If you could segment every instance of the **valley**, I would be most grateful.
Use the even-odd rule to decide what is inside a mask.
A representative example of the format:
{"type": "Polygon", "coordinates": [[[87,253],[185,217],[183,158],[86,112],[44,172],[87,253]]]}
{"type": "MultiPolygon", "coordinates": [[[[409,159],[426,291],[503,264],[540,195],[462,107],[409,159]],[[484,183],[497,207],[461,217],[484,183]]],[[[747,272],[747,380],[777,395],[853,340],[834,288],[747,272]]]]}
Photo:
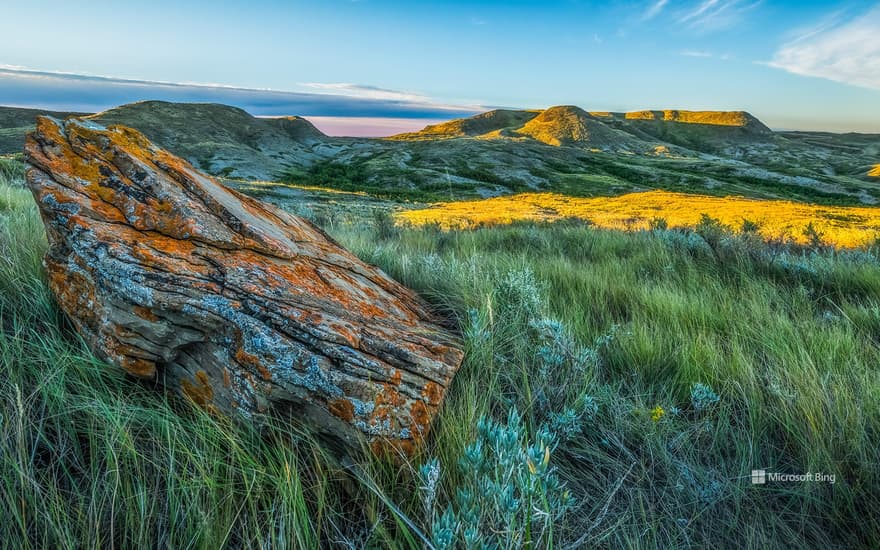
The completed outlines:
{"type": "MultiPolygon", "coordinates": [[[[880,135],[774,132],[746,112],[645,111],[630,113],[592,113],[567,105],[539,111],[498,110],[425,128],[419,132],[378,139],[328,137],[302,117],[256,118],[238,108],[209,104],[179,104],[151,101],[123,106],[87,117],[99,123],[128,125],[207,172],[234,181],[262,180],[358,191],[390,199],[427,202],[494,197],[522,192],[558,192],[575,196],[609,196],[654,189],[719,196],[733,195],[766,199],[787,199],[825,204],[873,205],[880,199],[880,182],[875,165],[880,157],[880,135]]],[[[4,130],[8,135],[0,149],[1,154],[17,154],[21,148],[12,137],[24,134],[25,125],[4,130]]],[[[0,107],[9,119],[17,110],[0,107]]]]}

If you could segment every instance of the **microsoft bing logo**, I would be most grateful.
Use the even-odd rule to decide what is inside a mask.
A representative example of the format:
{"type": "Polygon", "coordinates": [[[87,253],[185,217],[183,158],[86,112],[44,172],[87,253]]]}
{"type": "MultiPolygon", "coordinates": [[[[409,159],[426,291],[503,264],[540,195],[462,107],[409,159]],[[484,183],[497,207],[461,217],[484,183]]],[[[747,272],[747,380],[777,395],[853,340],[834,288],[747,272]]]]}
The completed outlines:
{"type": "Polygon", "coordinates": [[[751,483],[754,485],[766,485],[768,481],[773,482],[824,482],[832,484],[836,483],[836,475],[819,472],[809,472],[802,474],[792,474],[776,472],[767,472],[765,469],[751,470],[751,483]]]}

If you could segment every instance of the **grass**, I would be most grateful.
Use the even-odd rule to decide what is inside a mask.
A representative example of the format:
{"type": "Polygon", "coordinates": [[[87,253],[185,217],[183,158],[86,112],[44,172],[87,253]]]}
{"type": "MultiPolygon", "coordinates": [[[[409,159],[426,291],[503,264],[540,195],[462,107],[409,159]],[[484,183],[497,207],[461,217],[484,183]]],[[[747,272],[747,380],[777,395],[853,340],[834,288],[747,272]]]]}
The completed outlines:
{"type": "Polygon", "coordinates": [[[614,547],[812,547],[877,546],[880,527],[867,519],[880,514],[880,269],[876,253],[766,245],[751,232],[736,236],[707,221],[696,232],[661,229],[624,233],[573,223],[522,223],[464,231],[395,227],[380,216],[338,216],[331,232],[340,242],[426,297],[463,332],[468,353],[425,450],[411,461],[398,464],[366,457],[342,466],[292,424],[279,422],[263,430],[212,417],[154,388],[134,381],[93,358],[64,322],[45,285],[40,261],[47,243],[28,192],[0,182],[0,496],[5,513],[0,539],[12,547],[314,547],[317,543],[374,547],[424,547],[420,533],[436,541],[447,505],[461,518],[456,489],[470,487],[468,470],[457,465],[485,417],[503,423],[513,408],[520,412],[522,441],[535,441],[543,426],[555,432],[557,444],[545,455],[576,506],[544,530],[507,530],[509,545],[614,547]],[[822,472],[835,475],[835,483],[749,483],[750,471],[758,468],[787,473],[822,472]],[[428,505],[418,469],[437,458],[436,496],[428,505]]]}
{"type": "Polygon", "coordinates": [[[599,227],[614,229],[647,229],[653,219],[663,218],[670,227],[696,226],[702,214],[708,214],[730,227],[740,227],[745,220],[758,223],[758,232],[768,239],[792,239],[797,242],[806,242],[805,228],[812,227],[830,244],[841,247],[856,247],[872,243],[880,234],[880,208],[822,206],[778,200],[774,201],[755,200],[738,197],[716,197],[660,191],[651,191],[612,197],[579,198],[549,193],[531,193],[480,200],[442,203],[432,208],[402,212],[398,217],[404,224],[438,224],[445,228],[461,228],[512,223],[518,221],[553,221],[569,218],[583,219],[599,227]]]}

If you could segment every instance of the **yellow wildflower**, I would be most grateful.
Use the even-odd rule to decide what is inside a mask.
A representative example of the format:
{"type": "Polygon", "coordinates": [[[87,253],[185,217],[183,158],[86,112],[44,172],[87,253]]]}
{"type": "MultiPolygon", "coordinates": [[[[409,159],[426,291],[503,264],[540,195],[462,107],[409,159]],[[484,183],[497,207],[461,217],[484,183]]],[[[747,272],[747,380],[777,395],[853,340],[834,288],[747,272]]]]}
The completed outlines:
{"type": "Polygon", "coordinates": [[[665,410],[659,405],[651,410],[651,417],[652,421],[657,422],[666,414],[665,410]]]}

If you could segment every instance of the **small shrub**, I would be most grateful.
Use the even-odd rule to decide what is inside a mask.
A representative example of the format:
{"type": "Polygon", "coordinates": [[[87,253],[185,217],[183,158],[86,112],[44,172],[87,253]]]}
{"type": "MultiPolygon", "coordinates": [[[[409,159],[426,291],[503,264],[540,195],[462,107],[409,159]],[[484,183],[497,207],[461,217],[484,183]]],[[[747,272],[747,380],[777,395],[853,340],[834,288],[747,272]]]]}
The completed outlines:
{"type": "Polygon", "coordinates": [[[528,441],[525,427],[517,411],[512,409],[505,424],[483,417],[478,422],[476,440],[465,448],[458,462],[462,483],[455,488],[453,501],[438,518],[435,509],[436,481],[439,477],[439,461],[429,461],[420,471],[427,516],[435,518],[431,523],[431,539],[435,547],[443,549],[456,547],[457,543],[464,548],[536,548],[552,546],[556,528],[574,505],[574,500],[564,487],[550,462],[556,443],[555,435],[547,428],[540,429],[532,443],[528,441]]]}
{"type": "Polygon", "coordinates": [[[527,267],[509,271],[498,284],[495,293],[495,298],[501,317],[509,320],[518,319],[529,319],[539,315],[544,309],[545,301],[542,296],[542,287],[538,282],[532,270],[527,267]]]}
{"type": "Polygon", "coordinates": [[[703,213],[699,222],[695,227],[695,231],[714,249],[721,240],[730,233],[729,228],[723,224],[720,220],[716,219],[705,213],[703,213]]]}
{"type": "Polygon", "coordinates": [[[649,220],[649,227],[651,231],[668,230],[668,223],[666,219],[662,217],[655,217],[649,220]]]}
{"type": "Polygon", "coordinates": [[[379,240],[385,241],[390,239],[398,234],[398,229],[395,225],[394,218],[388,210],[381,208],[375,208],[372,213],[373,227],[379,240]]]}
{"type": "Polygon", "coordinates": [[[740,228],[741,233],[747,234],[751,234],[758,233],[761,227],[760,223],[744,218],[743,219],[740,228]]]}
{"type": "Polygon", "coordinates": [[[825,247],[824,234],[817,229],[812,222],[809,222],[802,232],[803,236],[807,239],[808,244],[811,248],[820,249],[825,247]]]}
{"type": "Polygon", "coordinates": [[[701,412],[706,411],[710,409],[719,402],[720,398],[712,389],[710,386],[702,383],[694,383],[691,388],[691,403],[695,410],[701,412]]]}

